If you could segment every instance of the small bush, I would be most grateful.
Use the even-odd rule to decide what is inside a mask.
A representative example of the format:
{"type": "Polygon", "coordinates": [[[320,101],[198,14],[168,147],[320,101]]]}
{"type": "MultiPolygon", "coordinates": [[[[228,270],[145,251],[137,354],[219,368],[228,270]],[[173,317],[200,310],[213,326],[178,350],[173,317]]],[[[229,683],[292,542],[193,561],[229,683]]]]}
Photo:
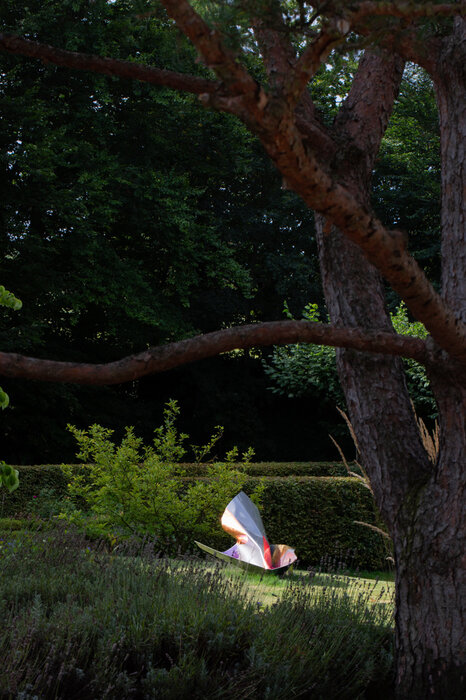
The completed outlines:
{"type": "Polygon", "coordinates": [[[0,518],[0,532],[5,531],[15,531],[23,529],[27,529],[30,523],[30,521],[26,519],[8,518],[0,518]]]}
{"type": "MultiPolygon", "coordinates": [[[[186,452],[184,444],[188,436],[178,433],[176,426],[179,409],[175,401],[170,401],[164,412],[164,424],[156,430],[152,446],[146,446],[135,435],[132,428],[128,428],[120,445],[113,444],[111,431],[95,424],[85,431],[70,428],[79,445],[78,457],[85,461],[82,471],[63,468],[69,480],[68,489],[71,498],[84,497],[94,519],[102,530],[123,535],[135,534],[156,536],[164,548],[174,552],[179,548],[186,551],[193,546],[193,539],[207,539],[218,536],[219,521],[226,504],[241,490],[247,478],[243,467],[235,462],[238,456],[236,448],[229,453],[224,461],[207,464],[205,479],[186,479],[186,470],[180,463],[186,452]]],[[[208,455],[222,433],[218,430],[205,446],[193,448],[197,458],[201,459],[208,455]]],[[[69,520],[82,525],[88,518],[79,511],[61,514],[69,520]]],[[[264,486],[257,482],[250,496],[258,503],[264,486]]],[[[251,451],[242,456],[245,463],[250,459],[251,451]]]]}

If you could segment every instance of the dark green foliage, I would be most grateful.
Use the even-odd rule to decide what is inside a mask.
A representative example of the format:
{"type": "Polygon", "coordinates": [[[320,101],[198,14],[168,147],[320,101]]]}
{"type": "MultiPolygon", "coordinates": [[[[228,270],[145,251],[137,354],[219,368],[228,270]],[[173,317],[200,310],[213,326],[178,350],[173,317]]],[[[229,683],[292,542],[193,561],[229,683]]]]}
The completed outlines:
{"type": "Polygon", "coordinates": [[[62,469],[61,465],[37,465],[33,466],[19,466],[17,467],[21,484],[21,488],[6,496],[0,503],[0,515],[26,514],[29,510],[29,505],[42,492],[46,489],[53,492],[59,498],[64,498],[67,492],[67,481],[62,469]]]}
{"type": "Polygon", "coordinates": [[[150,543],[111,556],[92,547],[75,532],[60,530],[47,533],[25,533],[0,551],[2,570],[0,605],[2,624],[0,635],[0,697],[87,700],[94,698],[180,699],[185,698],[268,698],[311,697],[324,700],[334,697],[350,700],[361,695],[371,682],[389,683],[392,663],[392,620],[390,606],[370,602],[370,588],[355,597],[348,582],[311,576],[292,576],[282,598],[269,608],[247,597],[247,577],[230,576],[221,569],[206,568],[200,561],[174,561],[158,559],[150,543]]]}
{"type": "MultiPolygon", "coordinates": [[[[250,136],[229,117],[213,116],[201,121],[202,109],[194,97],[173,96],[165,90],[121,80],[110,80],[88,73],[74,73],[3,55],[0,95],[3,116],[0,142],[6,190],[9,196],[3,212],[0,244],[3,248],[5,279],[16,279],[28,307],[10,331],[10,345],[28,352],[56,346],[70,358],[82,359],[88,353],[102,359],[110,357],[116,344],[121,354],[188,333],[198,328],[189,308],[200,291],[221,294],[223,289],[238,291],[240,297],[250,289],[247,271],[234,260],[234,252],[219,227],[220,222],[209,204],[214,174],[209,152],[225,152],[231,173],[242,176],[246,166],[242,161],[250,136]],[[191,158],[199,163],[198,171],[191,176],[191,158]],[[29,327],[27,338],[19,330],[29,327]]],[[[43,40],[73,50],[119,54],[123,58],[132,57],[137,46],[139,60],[199,73],[187,42],[177,42],[177,34],[161,13],[146,22],[138,22],[128,3],[76,2],[72,12],[62,3],[33,1],[25,8],[9,2],[2,11],[4,28],[32,32],[43,40]]],[[[223,178],[216,172],[216,189],[223,178]]]]}
{"type": "MultiPolygon", "coordinates": [[[[382,142],[374,178],[373,202],[380,217],[387,226],[400,228],[408,234],[409,248],[435,286],[440,283],[440,200],[441,193],[440,178],[440,137],[437,106],[431,78],[418,66],[410,64],[405,69],[404,77],[389,125],[382,142]]],[[[392,311],[399,302],[392,291],[389,299],[392,311]]]]}
{"type": "MultiPolygon", "coordinates": [[[[311,296],[319,293],[311,214],[294,194],[281,190],[281,178],[243,126],[231,116],[204,111],[194,96],[178,95],[163,88],[64,69],[2,53],[0,87],[0,187],[3,196],[0,211],[0,281],[11,287],[25,301],[21,314],[6,313],[0,320],[1,350],[74,361],[104,362],[154,345],[239,322],[278,319],[284,296],[300,308],[309,297],[309,279],[313,280],[311,296]]],[[[0,8],[0,27],[65,48],[137,60],[183,72],[206,75],[189,43],[176,32],[163,11],[142,0],[136,9],[124,0],[68,3],[33,0],[25,5],[9,0],[0,8]]],[[[174,374],[169,391],[164,395],[164,380],[157,382],[156,392],[144,381],[116,388],[57,387],[20,382],[5,382],[5,392],[14,385],[14,408],[2,423],[3,456],[11,462],[39,462],[71,459],[72,444],[62,430],[67,422],[77,424],[80,415],[88,415],[86,424],[97,422],[117,429],[137,420],[142,430],[150,429],[151,416],[173,394],[174,374]],[[25,440],[26,426],[34,424],[34,440],[25,440]]],[[[262,386],[244,381],[238,388],[242,404],[260,401],[262,386]]],[[[232,403],[202,398],[223,425],[232,403]]],[[[187,383],[198,381],[195,371],[178,372],[181,395],[187,383]]],[[[216,385],[216,364],[204,365],[205,385],[216,385]]],[[[262,423],[261,432],[278,433],[262,423]]]]}

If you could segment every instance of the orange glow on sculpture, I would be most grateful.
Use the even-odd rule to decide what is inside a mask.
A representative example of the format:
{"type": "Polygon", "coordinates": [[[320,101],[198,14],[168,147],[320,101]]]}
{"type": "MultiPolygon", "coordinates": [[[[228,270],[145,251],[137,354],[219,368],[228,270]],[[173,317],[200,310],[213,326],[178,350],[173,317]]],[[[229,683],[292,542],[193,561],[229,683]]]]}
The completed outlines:
{"type": "Polygon", "coordinates": [[[221,519],[222,528],[236,539],[236,543],[226,551],[220,552],[212,548],[197,542],[196,543],[200,548],[218,558],[238,565],[243,568],[278,573],[284,573],[297,559],[294,549],[284,544],[270,545],[268,541],[259,511],[255,505],[244,492],[240,492],[228,504],[221,519]]]}

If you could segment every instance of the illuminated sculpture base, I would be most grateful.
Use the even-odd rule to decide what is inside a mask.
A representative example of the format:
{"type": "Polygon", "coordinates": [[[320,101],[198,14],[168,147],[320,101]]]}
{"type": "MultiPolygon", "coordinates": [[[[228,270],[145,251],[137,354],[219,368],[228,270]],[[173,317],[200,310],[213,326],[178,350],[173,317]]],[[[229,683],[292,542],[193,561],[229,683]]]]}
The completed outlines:
{"type": "MultiPolygon", "coordinates": [[[[269,569],[263,567],[240,559],[238,557],[236,544],[227,550],[223,552],[214,549],[195,540],[195,544],[202,550],[218,559],[236,566],[240,568],[253,573],[278,575],[282,575],[293,565],[294,561],[288,564],[269,569]]],[[[276,545],[270,545],[272,551],[276,545]]],[[[281,547],[285,545],[277,545],[281,547]]]]}

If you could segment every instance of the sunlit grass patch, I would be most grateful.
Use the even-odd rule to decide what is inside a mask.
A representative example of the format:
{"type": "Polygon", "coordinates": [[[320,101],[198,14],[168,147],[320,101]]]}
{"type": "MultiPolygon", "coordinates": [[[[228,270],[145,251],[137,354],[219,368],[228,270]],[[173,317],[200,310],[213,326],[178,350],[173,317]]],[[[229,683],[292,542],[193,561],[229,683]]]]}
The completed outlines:
{"type": "MultiPolygon", "coordinates": [[[[258,600],[265,606],[276,603],[277,598],[281,597],[288,587],[294,584],[309,586],[315,588],[314,595],[317,599],[324,589],[324,595],[344,595],[369,606],[374,605],[387,605],[393,610],[395,586],[393,581],[375,579],[349,575],[345,573],[329,573],[318,570],[310,570],[304,571],[295,569],[288,572],[282,577],[274,576],[266,573],[262,577],[260,574],[247,572],[231,565],[224,565],[211,561],[203,564],[208,569],[222,568],[225,576],[243,583],[249,595],[258,600]]],[[[201,559],[199,565],[203,565],[201,559]]]]}

